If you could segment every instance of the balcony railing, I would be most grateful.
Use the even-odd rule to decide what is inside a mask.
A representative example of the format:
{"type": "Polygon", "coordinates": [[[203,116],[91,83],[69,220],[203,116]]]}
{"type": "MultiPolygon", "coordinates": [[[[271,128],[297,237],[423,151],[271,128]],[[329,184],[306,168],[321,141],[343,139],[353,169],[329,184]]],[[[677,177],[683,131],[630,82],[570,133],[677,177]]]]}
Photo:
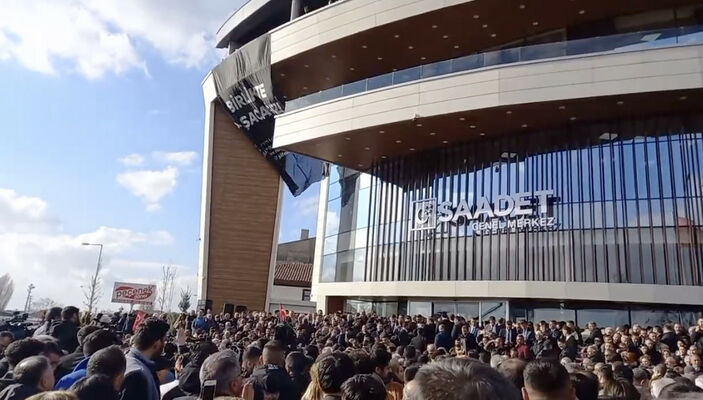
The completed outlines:
{"type": "Polygon", "coordinates": [[[679,45],[703,43],[703,26],[698,25],[645,31],[589,38],[510,48],[475,54],[413,67],[365,79],[320,91],[286,102],[286,112],[292,111],[330,100],[364,92],[427,78],[500,65],[529,61],[595,53],[611,52],[615,53],[679,45]]]}

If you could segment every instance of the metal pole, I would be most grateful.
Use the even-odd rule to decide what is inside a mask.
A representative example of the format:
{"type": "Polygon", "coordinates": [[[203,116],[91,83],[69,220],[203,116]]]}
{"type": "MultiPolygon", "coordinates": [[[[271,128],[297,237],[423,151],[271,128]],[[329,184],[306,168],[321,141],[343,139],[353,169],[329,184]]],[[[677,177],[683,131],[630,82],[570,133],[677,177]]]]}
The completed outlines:
{"type": "Polygon", "coordinates": [[[92,315],[92,311],[94,303],[96,287],[101,265],[101,259],[103,248],[103,244],[96,244],[100,247],[98,260],[97,261],[96,270],[91,283],[90,295],[88,315],[92,315]]]}
{"type": "Polygon", "coordinates": [[[291,8],[290,19],[291,21],[301,16],[302,12],[302,4],[301,0],[292,0],[291,4],[291,8]]]}
{"type": "Polygon", "coordinates": [[[27,296],[24,309],[24,312],[29,312],[29,310],[31,302],[31,294],[32,290],[36,287],[31,283],[30,283],[27,290],[27,296]]]}

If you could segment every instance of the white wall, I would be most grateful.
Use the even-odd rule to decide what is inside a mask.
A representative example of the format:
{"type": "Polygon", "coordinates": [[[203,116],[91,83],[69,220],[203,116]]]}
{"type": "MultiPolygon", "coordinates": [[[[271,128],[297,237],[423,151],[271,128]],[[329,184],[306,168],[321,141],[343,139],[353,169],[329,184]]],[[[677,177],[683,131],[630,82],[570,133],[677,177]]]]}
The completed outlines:
{"type": "Polygon", "coordinates": [[[279,310],[280,304],[283,304],[284,309],[299,312],[312,312],[316,311],[316,306],[314,302],[308,301],[302,301],[303,290],[308,288],[304,288],[287,286],[273,285],[271,293],[268,300],[269,306],[269,311],[279,310]]]}

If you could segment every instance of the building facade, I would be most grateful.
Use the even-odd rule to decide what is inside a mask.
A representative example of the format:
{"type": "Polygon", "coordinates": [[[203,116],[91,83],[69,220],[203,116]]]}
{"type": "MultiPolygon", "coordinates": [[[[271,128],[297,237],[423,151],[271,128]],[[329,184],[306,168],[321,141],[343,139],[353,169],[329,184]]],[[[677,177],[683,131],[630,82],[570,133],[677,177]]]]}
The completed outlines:
{"type": "MultiPolygon", "coordinates": [[[[276,118],[273,146],[329,161],[329,173],[322,184],[311,297],[322,310],[371,310],[384,314],[417,314],[458,313],[466,316],[595,321],[605,324],[693,321],[703,309],[703,7],[695,1],[612,1],[428,0],[342,0],[299,16],[271,30],[271,76],[286,103],[285,112],[276,118]]],[[[238,48],[223,34],[220,47],[238,48]]],[[[270,2],[259,2],[261,14],[270,2]]]]}

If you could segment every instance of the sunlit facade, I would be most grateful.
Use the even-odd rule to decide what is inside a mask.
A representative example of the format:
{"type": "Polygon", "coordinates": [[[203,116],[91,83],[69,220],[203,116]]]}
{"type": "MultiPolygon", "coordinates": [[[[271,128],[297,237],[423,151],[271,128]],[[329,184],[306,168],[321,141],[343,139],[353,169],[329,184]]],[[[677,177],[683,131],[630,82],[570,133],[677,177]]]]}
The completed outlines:
{"type": "MultiPolygon", "coordinates": [[[[689,322],[701,315],[703,300],[703,6],[693,1],[546,1],[537,3],[507,0],[411,1],[344,0],[306,7],[305,0],[275,3],[291,7],[291,20],[271,28],[271,75],[280,97],[285,99],[285,112],[276,118],[273,146],[330,162],[329,172],[322,182],[311,299],[324,311],[364,310],[387,314],[460,314],[466,316],[597,321],[603,324],[689,322]]],[[[220,47],[237,48],[237,43],[229,30],[221,35],[220,47]]],[[[252,1],[246,4],[273,12],[273,2],[252,1]]]]}

